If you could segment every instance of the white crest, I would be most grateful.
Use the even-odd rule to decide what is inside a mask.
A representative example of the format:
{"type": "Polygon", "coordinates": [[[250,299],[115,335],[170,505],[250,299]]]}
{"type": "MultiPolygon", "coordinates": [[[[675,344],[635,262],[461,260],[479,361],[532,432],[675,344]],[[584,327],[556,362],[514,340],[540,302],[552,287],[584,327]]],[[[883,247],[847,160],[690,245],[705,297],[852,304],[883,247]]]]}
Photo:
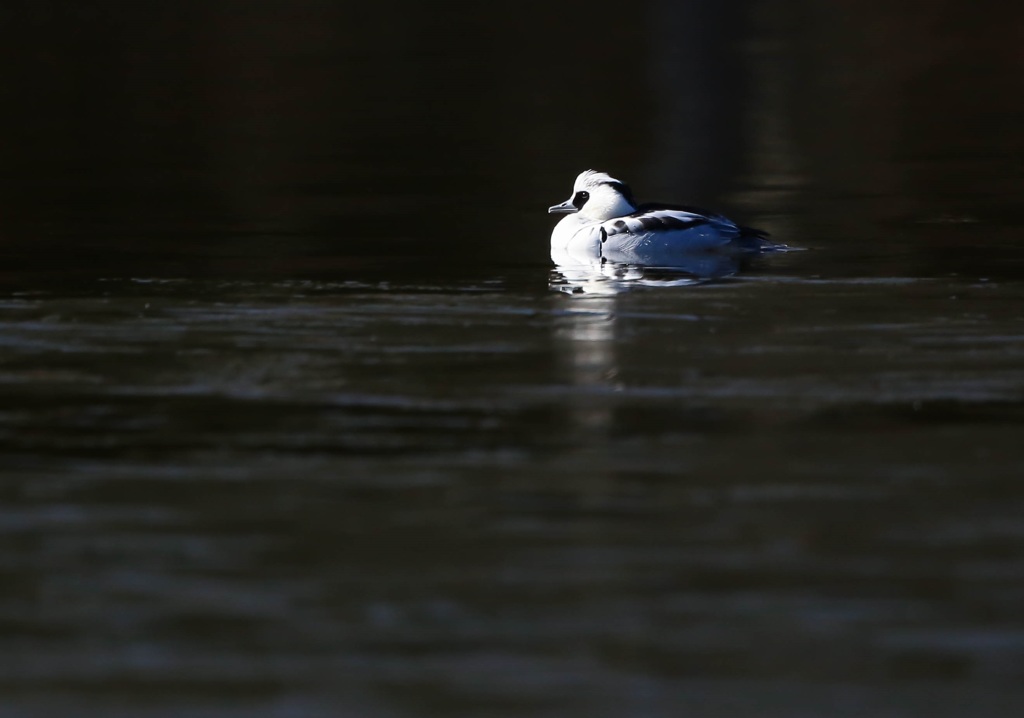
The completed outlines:
{"type": "Polygon", "coordinates": [[[605,173],[593,170],[587,170],[579,174],[574,184],[573,192],[575,198],[581,192],[586,192],[589,196],[586,202],[580,207],[579,214],[584,217],[597,220],[604,220],[629,215],[636,209],[628,195],[628,189],[623,193],[625,184],[605,173]]]}

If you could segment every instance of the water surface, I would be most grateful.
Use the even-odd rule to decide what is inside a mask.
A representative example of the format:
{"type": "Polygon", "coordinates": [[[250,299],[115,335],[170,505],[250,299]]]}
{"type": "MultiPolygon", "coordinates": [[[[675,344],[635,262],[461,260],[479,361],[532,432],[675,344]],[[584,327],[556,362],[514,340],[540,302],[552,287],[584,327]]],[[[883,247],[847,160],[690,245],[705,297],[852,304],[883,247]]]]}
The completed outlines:
{"type": "Polygon", "coordinates": [[[3,715],[205,716],[1016,716],[1024,714],[1024,490],[1024,244],[1021,232],[1020,78],[1001,19],[893,3],[853,17],[788,2],[739,3],[727,10],[643,2],[615,30],[623,39],[660,38],[637,60],[586,51],[608,26],[601,13],[572,15],[581,32],[566,34],[545,9],[497,19],[483,9],[444,19],[410,4],[357,11],[310,1],[285,10],[264,2],[131,11],[27,10],[20,16],[25,63],[3,69],[5,101],[0,251],[0,710],[3,715]],[[803,251],[776,254],[717,281],[606,281],[573,294],[547,261],[548,206],[565,196],[576,173],[591,165],[630,180],[639,198],[709,204],[803,251]],[[641,108],[593,102],[592,78],[631,84],[641,108]]]}

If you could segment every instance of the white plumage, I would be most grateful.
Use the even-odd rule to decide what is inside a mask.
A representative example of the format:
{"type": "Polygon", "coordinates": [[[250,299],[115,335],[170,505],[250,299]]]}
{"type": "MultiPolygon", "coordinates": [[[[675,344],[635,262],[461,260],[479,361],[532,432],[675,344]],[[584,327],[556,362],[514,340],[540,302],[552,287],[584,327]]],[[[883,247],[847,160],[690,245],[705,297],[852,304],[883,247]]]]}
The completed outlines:
{"type": "Polygon", "coordinates": [[[588,264],[598,261],[655,266],[675,266],[691,263],[695,254],[741,255],[776,249],[763,231],[741,226],[724,216],[691,207],[657,204],[637,204],[626,184],[602,172],[586,170],[576,178],[571,199],[549,208],[549,212],[568,214],[555,227],[551,236],[551,258],[557,265],[588,264]]]}

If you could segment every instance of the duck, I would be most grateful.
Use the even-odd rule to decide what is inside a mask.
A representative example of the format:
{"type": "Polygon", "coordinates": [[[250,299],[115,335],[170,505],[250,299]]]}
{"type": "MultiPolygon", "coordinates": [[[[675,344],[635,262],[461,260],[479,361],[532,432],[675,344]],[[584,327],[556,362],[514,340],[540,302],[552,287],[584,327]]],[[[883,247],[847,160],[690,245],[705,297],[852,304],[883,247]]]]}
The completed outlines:
{"type": "Polygon", "coordinates": [[[555,226],[551,235],[551,259],[557,265],[573,265],[611,262],[628,265],[673,266],[692,261],[695,255],[723,255],[734,257],[769,251],[780,248],[769,240],[767,232],[738,224],[725,216],[690,206],[655,203],[637,204],[627,183],[600,171],[586,170],[575,179],[571,198],[549,208],[549,214],[566,214],[555,226]]]}

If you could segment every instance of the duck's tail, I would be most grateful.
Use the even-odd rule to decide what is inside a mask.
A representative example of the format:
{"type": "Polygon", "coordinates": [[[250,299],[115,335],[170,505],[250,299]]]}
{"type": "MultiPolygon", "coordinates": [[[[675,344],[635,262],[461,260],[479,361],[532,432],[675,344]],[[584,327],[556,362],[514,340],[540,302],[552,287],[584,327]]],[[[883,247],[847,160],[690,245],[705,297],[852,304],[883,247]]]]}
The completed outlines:
{"type": "Polygon", "coordinates": [[[769,239],[770,235],[767,231],[746,226],[739,226],[739,235],[736,240],[737,244],[744,249],[750,251],[770,251],[782,247],[769,239]]]}

